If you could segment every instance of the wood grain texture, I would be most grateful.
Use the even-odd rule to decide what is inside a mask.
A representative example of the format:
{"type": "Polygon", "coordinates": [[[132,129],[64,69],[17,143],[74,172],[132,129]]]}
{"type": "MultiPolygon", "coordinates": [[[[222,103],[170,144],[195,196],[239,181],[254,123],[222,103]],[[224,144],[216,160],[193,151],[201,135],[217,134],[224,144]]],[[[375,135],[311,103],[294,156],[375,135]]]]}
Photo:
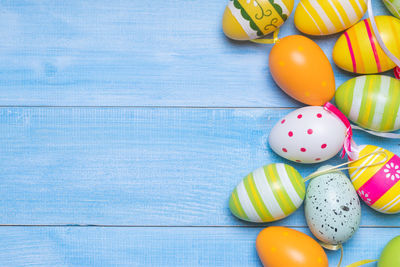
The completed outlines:
{"type": "MultiPolygon", "coordinates": [[[[271,46],[231,41],[224,36],[221,25],[222,14],[228,1],[189,1],[175,0],[131,1],[127,0],[105,1],[51,0],[31,1],[1,1],[0,32],[2,38],[0,49],[0,105],[99,106],[163,106],[240,107],[295,107],[300,105],[285,94],[275,85],[268,71],[268,56],[271,46]]],[[[339,34],[315,39],[330,59],[333,46],[339,34]]],[[[297,34],[292,15],[282,28],[280,36],[297,34]]],[[[354,76],[338,69],[333,64],[337,86],[354,76]]],[[[381,1],[373,1],[375,14],[389,14],[381,1]]]]}
{"type": "MultiPolygon", "coordinates": [[[[56,227],[41,228],[33,227],[0,227],[0,242],[8,245],[0,250],[0,263],[4,266],[124,266],[220,266],[235,266],[239,267],[254,266],[261,266],[255,248],[255,240],[257,235],[262,228],[134,228],[56,227]]],[[[362,259],[378,259],[380,253],[387,242],[400,233],[389,229],[364,229],[359,230],[352,239],[344,245],[344,251],[343,266],[362,259]],[[378,236],[375,240],[371,243],[371,238],[378,236]]],[[[327,251],[330,266],[336,266],[339,260],[340,252],[327,251]]],[[[296,229],[309,234],[311,233],[306,229],[296,229]]]]}
{"type": "MultiPolygon", "coordinates": [[[[288,162],[274,154],[267,144],[268,132],[276,122],[291,110],[283,109],[217,109],[101,108],[0,108],[0,170],[0,224],[88,224],[133,225],[246,225],[230,214],[227,203],[231,191],[242,178],[256,168],[269,163],[288,162]]],[[[398,225],[399,215],[385,216],[363,207],[362,225],[398,225]]],[[[355,139],[358,144],[375,144],[399,154],[398,141],[376,138],[356,131],[355,139]]],[[[306,225],[301,208],[296,214],[280,222],[285,225],[306,225]]],[[[304,177],[317,169],[321,165],[305,165],[289,163],[300,171],[304,177]]],[[[329,164],[337,164],[343,162],[337,155],[329,164]]]]}
{"type": "MultiPolygon", "coordinates": [[[[262,165],[274,162],[287,162],[274,154],[266,144],[268,133],[276,121],[290,111],[278,107],[297,107],[301,105],[287,96],[272,82],[267,65],[270,46],[233,42],[225,38],[221,29],[221,17],[227,1],[131,1],[127,0],[95,1],[6,0],[0,3],[0,138],[0,266],[261,266],[254,247],[255,238],[263,226],[240,222],[230,214],[227,202],[231,191],[244,175],[262,165]]],[[[399,215],[387,216],[375,212],[363,205],[362,227],[346,245],[344,264],[367,258],[377,258],[384,244],[399,233],[399,215]]],[[[399,154],[399,141],[376,138],[356,131],[356,142],[381,146],[399,154]]],[[[295,226],[308,234],[302,208],[293,215],[275,224],[295,226]]],[[[331,60],[331,50],[338,35],[315,39],[331,60]]],[[[282,28],[280,37],[296,33],[292,15],[282,28]]],[[[320,165],[306,166],[291,163],[304,177],[320,165]]],[[[353,76],[334,67],[337,85],[353,76]]],[[[381,1],[373,1],[375,14],[388,14],[381,1]]],[[[339,258],[338,252],[328,252],[331,265],[335,266],[339,258]]],[[[337,156],[330,164],[343,162],[337,156]]]]}

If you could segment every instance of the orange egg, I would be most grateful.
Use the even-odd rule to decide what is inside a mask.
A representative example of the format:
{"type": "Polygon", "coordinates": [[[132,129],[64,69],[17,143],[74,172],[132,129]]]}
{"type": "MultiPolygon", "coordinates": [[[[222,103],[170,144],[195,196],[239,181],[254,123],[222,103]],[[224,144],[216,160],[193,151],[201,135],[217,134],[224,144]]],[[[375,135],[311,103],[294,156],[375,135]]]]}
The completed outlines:
{"type": "Polygon", "coordinates": [[[280,88],[286,93],[295,99],[308,105],[320,106],[331,100],[335,92],[335,83],[333,70],[328,59],[320,47],[313,41],[303,36],[297,35],[293,35],[282,38],[278,41],[271,50],[269,58],[269,67],[273,78],[280,88]]]}
{"type": "Polygon", "coordinates": [[[323,249],[314,239],[303,233],[293,229],[277,226],[271,226],[261,231],[258,236],[256,242],[256,248],[261,261],[265,267],[281,267],[285,266],[296,267],[328,267],[328,261],[326,253],[323,249]]]}

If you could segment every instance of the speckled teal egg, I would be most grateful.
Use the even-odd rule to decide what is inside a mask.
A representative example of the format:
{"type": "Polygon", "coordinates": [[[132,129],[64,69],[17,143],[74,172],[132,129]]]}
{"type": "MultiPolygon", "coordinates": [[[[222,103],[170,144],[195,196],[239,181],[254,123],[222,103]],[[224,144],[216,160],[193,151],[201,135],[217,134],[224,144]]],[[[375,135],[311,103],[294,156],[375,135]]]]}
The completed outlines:
{"type": "MultiPolygon", "coordinates": [[[[312,179],[309,184],[307,189],[305,201],[305,215],[307,223],[312,233],[321,241],[325,243],[334,245],[343,243],[352,237],[359,227],[361,215],[361,210],[359,198],[351,182],[345,174],[339,171],[325,174],[312,179]]],[[[319,170],[325,169],[331,166],[323,166],[319,170]]]]}

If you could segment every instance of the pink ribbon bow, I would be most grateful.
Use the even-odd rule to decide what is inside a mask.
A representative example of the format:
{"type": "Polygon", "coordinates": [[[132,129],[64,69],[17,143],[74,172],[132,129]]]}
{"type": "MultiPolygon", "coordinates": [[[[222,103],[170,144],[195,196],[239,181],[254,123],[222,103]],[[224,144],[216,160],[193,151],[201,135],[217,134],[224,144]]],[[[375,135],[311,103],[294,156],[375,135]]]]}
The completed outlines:
{"type": "Polygon", "coordinates": [[[349,121],[345,115],[337,108],[332,104],[328,101],[324,106],[323,108],[328,111],[332,113],[341,120],[344,124],[346,128],[346,136],[343,145],[343,149],[341,153],[341,158],[344,158],[345,154],[351,155],[352,150],[352,135],[353,135],[351,126],[349,121]]]}
{"type": "Polygon", "coordinates": [[[400,80],[400,69],[397,65],[394,70],[394,72],[395,78],[400,80]]]}

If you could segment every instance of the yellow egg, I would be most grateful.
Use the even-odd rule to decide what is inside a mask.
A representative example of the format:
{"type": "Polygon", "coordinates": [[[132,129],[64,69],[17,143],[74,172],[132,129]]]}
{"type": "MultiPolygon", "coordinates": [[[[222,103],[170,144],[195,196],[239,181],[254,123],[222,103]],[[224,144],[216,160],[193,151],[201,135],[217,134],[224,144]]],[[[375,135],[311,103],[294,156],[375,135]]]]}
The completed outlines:
{"type": "MultiPolygon", "coordinates": [[[[347,71],[364,74],[380,73],[391,69],[395,67],[393,61],[388,58],[378,43],[372,29],[371,24],[369,19],[361,21],[343,33],[337,41],[333,49],[333,59],[337,66],[347,71]]],[[[400,20],[390,16],[376,16],[375,19],[378,29],[383,41],[387,47],[396,57],[400,57],[400,20]]]]}
{"type": "Polygon", "coordinates": [[[301,0],[296,10],[294,17],[296,27],[302,32],[311,35],[328,35],[342,31],[350,27],[362,18],[367,9],[366,0],[301,0]]]}
{"type": "Polygon", "coordinates": [[[230,38],[236,40],[249,40],[256,39],[275,31],[284,23],[290,14],[293,8],[294,0],[230,0],[224,12],[222,24],[225,35],[230,38]]]}

